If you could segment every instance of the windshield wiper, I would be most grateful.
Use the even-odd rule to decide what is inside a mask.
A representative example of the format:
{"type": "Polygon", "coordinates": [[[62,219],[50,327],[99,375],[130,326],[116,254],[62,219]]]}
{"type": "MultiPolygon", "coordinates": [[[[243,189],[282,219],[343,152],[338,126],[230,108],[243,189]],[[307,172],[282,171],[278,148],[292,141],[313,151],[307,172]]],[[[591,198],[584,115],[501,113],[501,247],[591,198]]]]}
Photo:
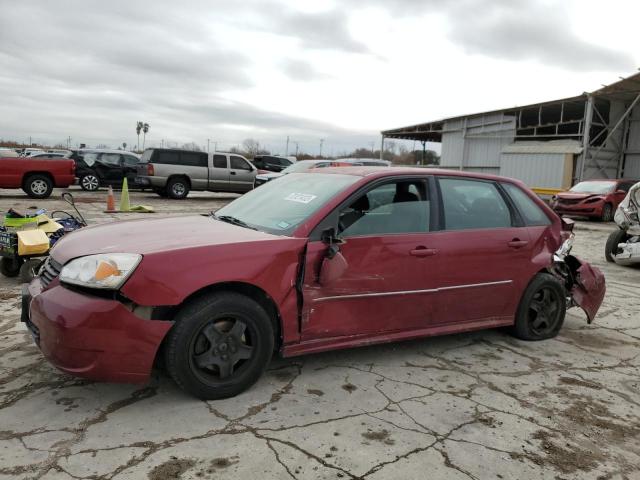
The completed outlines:
{"type": "Polygon", "coordinates": [[[213,217],[218,220],[245,228],[251,229],[254,230],[258,230],[258,229],[235,217],[227,215],[219,215],[213,214],[213,217]]]}

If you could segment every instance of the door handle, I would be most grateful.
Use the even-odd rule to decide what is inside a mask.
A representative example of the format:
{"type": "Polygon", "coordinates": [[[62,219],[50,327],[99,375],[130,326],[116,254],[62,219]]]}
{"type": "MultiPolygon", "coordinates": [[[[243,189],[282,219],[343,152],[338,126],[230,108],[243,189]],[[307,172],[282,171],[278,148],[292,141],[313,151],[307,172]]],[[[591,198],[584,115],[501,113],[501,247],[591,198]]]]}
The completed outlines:
{"type": "Polygon", "coordinates": [[[509,242],[508,241],[508,246],[515,249],[518,249],[526,246],[529,242],[525,240],[520,240],[516,238],[509,242]]]}
{"type": "Polygon", "coordinates": [[[230,171],[230,175],[236,175],[236,172],[234,171],[230,171]]]}
{"type": "Polygon", "coordinates": [[[409,252],[411,256],[422,257],[433,256],[437,254],[437,250],[424,247],[425,246],[419,246],[409,252]]]}

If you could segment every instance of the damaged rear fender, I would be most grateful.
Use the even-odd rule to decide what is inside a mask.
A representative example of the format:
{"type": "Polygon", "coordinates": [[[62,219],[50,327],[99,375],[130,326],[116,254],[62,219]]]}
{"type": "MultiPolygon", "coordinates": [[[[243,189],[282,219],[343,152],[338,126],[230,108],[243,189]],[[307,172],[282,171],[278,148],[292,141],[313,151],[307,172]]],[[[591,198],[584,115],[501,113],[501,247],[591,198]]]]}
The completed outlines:
{"type": "Polygon", "coordinates": [[[601,270],[578,258],[572,255],[567,255],[560,261],[556,261],[555,265],[552,273],[563,280],[568,295],[569,303],[569,307],[576,306],[580,307],[587,315],[588,323],[592,323],[603,301],[606,291],[606,284],[605,277],[601,270]]]}

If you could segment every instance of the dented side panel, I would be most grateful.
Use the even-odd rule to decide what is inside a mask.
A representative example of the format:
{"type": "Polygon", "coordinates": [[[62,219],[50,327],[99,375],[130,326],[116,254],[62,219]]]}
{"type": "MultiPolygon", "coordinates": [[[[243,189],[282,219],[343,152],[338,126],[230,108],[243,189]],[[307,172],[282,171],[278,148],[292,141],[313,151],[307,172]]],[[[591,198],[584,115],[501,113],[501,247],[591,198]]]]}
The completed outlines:
{"type": "Polygon", "coordinates": [[[581,264],[576,271],[575,283],[571,290],[572,299],[578,306],[584,310],[587,316],[589,325],[593,321],[603,301],[606,291],[606,284],[604,275],[598,268],[594,267],[587,263],[580,260],[576,257],[571,257],[581,264]]]}

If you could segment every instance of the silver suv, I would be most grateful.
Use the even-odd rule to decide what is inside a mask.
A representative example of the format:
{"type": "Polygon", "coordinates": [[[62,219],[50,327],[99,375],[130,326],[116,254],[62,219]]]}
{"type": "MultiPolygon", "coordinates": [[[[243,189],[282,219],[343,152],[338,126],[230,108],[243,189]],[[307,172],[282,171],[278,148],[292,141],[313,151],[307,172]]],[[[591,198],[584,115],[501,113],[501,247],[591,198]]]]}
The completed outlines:
{"type": "Polygon", "coordinates": [[[216,152],[209,153],[175,149],[152,148],[144,151],[137,169],[137,176],[135,182],[138,187],[149,187],[159,195],[177,199],[185,198],[191,190],[240,193],[246,192],[252,189],[257,170],[247,159],[240,155],[232,153],[216,152]]]}

